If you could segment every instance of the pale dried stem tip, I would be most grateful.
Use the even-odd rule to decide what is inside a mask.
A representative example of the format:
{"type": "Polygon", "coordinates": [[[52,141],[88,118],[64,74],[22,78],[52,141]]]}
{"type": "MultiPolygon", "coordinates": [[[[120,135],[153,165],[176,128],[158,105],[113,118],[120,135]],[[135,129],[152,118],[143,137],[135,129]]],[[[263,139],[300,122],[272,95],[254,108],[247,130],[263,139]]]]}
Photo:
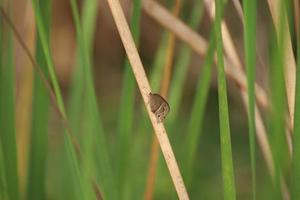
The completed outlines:
{"type": "Polygon", "coordinates": [[[236,9],[240,19],[243,21],[244,21],[243,18],[243,9],[242,8],[239,0],[232,0],[235,8],[236,9]]]}
{"type": "MultiPolygon", "coordinates": [[[[285,30],[284,39],[284,46],[285,44],[284,53],[284,62],[285,78],[287,97],[289,112],[290,121],[289,124],[291,130],[293,130],[294,122],[294,114],[295,98],[296,76],[296,65],[295,58],[293,52],[290,35],[290,31],[287,23],[285,23],[283,29],[285,30]]],[[[279,34],[279,7],[280,1],[276,0],[268,0],[268,4],[270,9],[271,15],[275,25],[276,33],[279,34]]],[[[284,16],[284,20],[287,22],[287,16],[284,16]]]]}
{"type": "MultiPolygon", "coordinates": [[[[287,16],[284,16],[285,23],[283,29],[285,30],[284,39],[284,70],[287,99],[289,115],[289,119],[288,128],[286,128],[286,137],[290,154],[292,155],[292,140],[291,136],[294,124],[294,107],[295,103],[296,71],[296,64],[293,52],[292,47],[289,28],[286,22],[287,22],[287,16]]],[[[270,9],[271,15],[275,25],[276,33],[278,36],[279,32],[279,21],[280,23],[279,16],[279,7],[280,1],[276,0],[268,0],[268,4],[270,9]]]]}
{"type": "Polygon", "coordinates": [[[123,44],[131,65],[139,88],[146,106],[149,117],[153,126],[159,142],[166,162],[174,184],[178,195],[180,199],[189,199],[186,189],[184,184],[172,149],[163,123],[158,123],[155,115],[151,112],[150,105],[146,102],[149,102],[149,96],[146,92],[151,90],[149,83],[147,78],[140,58],[134,43],[131,33],[120,4],[118,0],[108,0],[109,6],[113,15],[113,17],[120,35],[123,44]]]}

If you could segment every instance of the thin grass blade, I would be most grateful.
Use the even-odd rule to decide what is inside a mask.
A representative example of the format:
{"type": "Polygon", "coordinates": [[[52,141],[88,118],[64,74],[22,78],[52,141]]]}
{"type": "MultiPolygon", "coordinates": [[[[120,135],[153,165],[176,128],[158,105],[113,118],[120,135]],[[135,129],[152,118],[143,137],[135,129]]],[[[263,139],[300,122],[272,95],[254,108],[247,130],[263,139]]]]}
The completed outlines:
{"type": "Polygon", "coordinates": [[[275,180],[274,197],[279,199],[284,195],[281,190],[281,183],[290,161],[288,146],[285,134],[286,129],[285,116],[287,109],[286,104],[287,106],[286,98],[284,70],[285,46],[286,30],[284,29],[286,21],[286,9],[285,0],[281,1],[277,1],[280,9],[278,17],[279,22],[278,33],[275,37],[275,31],[272,32],[271,43],[271,57],[270,74],[271,102],[272,104],[270,116],[270,140],[271,148],[273,156],[275,172],[275,180]]]}
{"type": "MultiPolygon", "coordinates": [[[[115,199],[117,195],[117,191],[115,190],[114,181],[115,180],[109,158],[108,150],[103,128],[97,103],[97,99],[94,86],[94,80],[92,75],[93,73],[90,52],[91,54],[91,41],[86,41],[89,36],[84,35],[89,33],[83,31],[83,27],[80,22],[77,4],[75,0],[70,0],[73,14],[77,36],[79,59],[79,66],[83,73],[85,89],[83,92],[83,104],[84,128],[85,132],[82,144],[83,153],[84,157],[83,170],[84,181],[89,181],[94,179],[98,181],[101,189],[102,193],[104,199],[115,199]]],[[[88,199],[91,195],[90,193],[91,183],[84,186],[84,191],[85,189],[88,199]]],[[[94,0],[89,3],[95,2],[94,0]]]]}
{"type": "Polygon", "coordinates": [[[5,176],[4,179],[5,185],[5,189],[7,196],[8,200],[18,200],[20,196],[19,193],[19,184],[17,166],[16,134],[15,127],[15,83],[14,85],[15,79],[14,75],[15,73],[15,69],[13,61],[14,56],[13,51],[13,46],[12,33],[9,29],[4,26],[4,22],[0,17],[0,131],[0,138],[3,164],[2,168],[4,171],[5,176]]]}
{"type": "MultiPolygon", "coordinates": [[[[46,88],[44,84],[42,79],[36,73],[34,83],[34,89],[32,110],[32,121],[30,141],[30,147],[28,164],[27,187],[27,192],[26,196],[28,200],[33,199],[46,199],[45,187],[46,165],[48,142],[48,130],[49,108],[50,99],[46,88]]],[[[51,10],[51,6],[50,1],[46,0],[41,6],[41,9],[44,13],[42,21],[47,27],[46,34],[47,42],[49,45],[50,39],[50,32],[51,10]]],[[[45,58],[42,52],[41,42],[39,38],[37,38],[36,47],[36,60],[38,64],[44,72],[44,73],[48,78],[47,68],[45,58]]]]}
{"type": "Polygon", "coordinates": [[[248,99],[248,117],[249,137],[250,155],[251,165],[252,187],[252,200],[256,199],[256,178],[255,145],[255,134],[256,136],[255,129],[256,125],[255,124],[255,76],[256,56],[255,58],[256,52],[256,0],[246,0],[243,2],[244,10],[244,34],[245,54],[247,74],[248,99]]]}
{"type": "MultiPolygon", "coordinates": [[[[128,58],[125,59],[123,76],[122,93],[121,98],[119,118],[118,131],[119,135],[118,142],[118,158],[119,162],[118,167],[118,178],[120,194],[120,198],[124,199],[129,198],[130,194],[130,181],[129,174],[130,166],[129,162],[132,155],[132,152],[130,147],[134,136],[133,133],[134,109],[135,100],[134,96],[135,96],[136,83],[128,58]]],[[[131,31],[137,47],[138,47],[140,35],[141,0],[133,0],[132,3],[132,8],[131,27],[131,31]]]]}
{"type": "Polygon", "coordinates": [[[216,0],[216,16],[215,20],[214,29],[216,35],[217,59],[218,84],[219,121],[220,125],[221,154],[222,164],[223,187],[224,193],[224,200],[232,200],[236,199],[235,185],[233,164],[232,157],[231,143],[230,132],[229,118],[227,94],[227,89],[224,68],[224,58],[222,42],[221,27],[221,22],[223,14],[223,0],[216,0]]]}
{"type": "Polygon", "coordinates": [[[293,156],[292,171],[292,175],[291,194],[292,200],[299,200],[300,198],[300,192],[299,188],[300,182],[300,134],[300,32],[298,32],[297,49],[297,60],[296,81],[295,112],[294,125],[293,146],[293,156]]]}
{"type": "Polygon", "coordinates": [[[192,184],[191,183],[193,168],[197,147],[198,142],[199,144],[199,137],[201,136],[202,130],[204,113],[208,95],[211,78],[213,61],[214,57],[215,49],[215,40],[214,33],[212,33],[206,57],[203,66],[203,68],[199,77],[199,81],[198,82],[196,95],[193,101],[190,118],[188,123],[186,143],[185,147],[187,147],[185,155],[185,167],[184,176],[188,185],[192,184]]]}
{"type": "MultiPolygon", "coordinates": [[[[168,100],[169,103],[172,108],[172,112],[168,116],[167,120],[167,124],[171,127],[173,126],[178,116],[181,101],[183,97],[184,86],[184,82],[186,79],[186,75],[188,70],[188,66],[190,62],[192,53],[192,51],[187,45],[183,44],[182,44],[176,57],[174,64],[175,64],[174,69],[174,73],[170,87],[170,90],[168,100]]],[[[201,2],[196,2],[198,3],[194,3],[193,9],[191,12],[190,18],[187,23],[192,29],[196,29],[200,22],[202,18],[203,14],[203,3],[201,2]]]]}
{"type": "MultiPolygon", "coordinates": [[[[61,92],[57,79],[49,45],[47,42],[47,38],[46,29],[47,28],[42,20],[42,16],[40,6],[41,1],[37,0],[32,0],[32,4],[34,9],[35,16],[38,33],[38,37],[40,38],[42,50],[43,54],[44,54],[50,79],[53,86],[58,106],[60,111],[66,120],[66,116],[65,109],[61,92]]],[[[64,135],[64,143],[66,152],[66,156],[65,163],[69,168],[68,172],[70,172],[71,177],[67,177],[72,179],[72,183],[76,184],[76,190],[74,190],[75,196],[80,199],[83,199],[82,195],[83,193],[82,186],[82,182],[80,179],[80,174],[78,161],[76,158],[75,148],[73,145],[71,135],[67,133],[65,128],[64,135]]]]}

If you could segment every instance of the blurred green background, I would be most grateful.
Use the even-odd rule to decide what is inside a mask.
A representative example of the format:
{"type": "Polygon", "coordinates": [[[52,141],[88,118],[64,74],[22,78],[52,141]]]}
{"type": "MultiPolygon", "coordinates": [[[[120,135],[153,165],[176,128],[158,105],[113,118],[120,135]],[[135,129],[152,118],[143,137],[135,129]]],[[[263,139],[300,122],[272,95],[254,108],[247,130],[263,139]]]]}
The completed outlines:
{"type": "MultiPolygon", "coordinates": [[[[160,149],[156,173],[148,175],[149,171],[153,130],[129,63],[106,0],[0,0],[1,7],[12,21],[38,66],[42,71],[55,94],[55,103],[49,95],[50,90],[45,87],[45,81],[32,65],[14,32],[1,14],[0,19],[1,70],[0,75],[0,199],[144,199],[178,199],[177,195],[160,149]],[[149,177],[154,177],[153,190],[149,189],[149,177]]],[[[236,199],[288,199],[280,186],[284,181],[291,199],[300,199],[300,189],[297,181],[300,159],[296,151],[293,158],[289,156],[285,132],[294,132],[293,143],[296,149],[299,129],[289,126],[288,104],[283,74],[285,54],[284,50],[287,34],[292,46],[293,58],[297,60],[297,27],[299,12],[297,0],[278,1],[283,9],[278,9],[280,22],[277,30],[270,12],[269,3],[274,1],[253,1],[255,15],[243,19],[245,24],[253,23],[252,29],[245,29],[237,5],[244,9],[251,9],[242,1],[219,1],[218,7],[225,12],[222,17],[226,22],[247,78],[251,77],[246,66],[250,63],[254,78],[248,84],[258,83],[268,95],[268,106],[258,106],[262,114],[272,152],[275,177],[273,181],[257,139],[250,142],[255,148],[256,182],[252,184],[252,178],[247,111],[240,92],[244,89],[234,80],[226,75],[229,118],[219,118],[220,101],[218,94],[219,62],[217,67],[213,60],[217,47],[223,41],[214,34],[219,21],[214,22],[205,6],[205,2],[196,0],[162,0],[156,1],[205,38],[209,46],[205,54],[200,57],[185,43],[143,11],[141,0],[122,0],[121,4],[128,21],[153,91],[159,94],[163,84],[169,84],[168,95],[164,95],[168,101],[171,109],[164,123],[188,192],[191,199],[226,199],[226,184],[222,180],[222,160],[220,142],[220,121],[229,120],[231,141],[232,155],[235,194],[236,199]],[[165,67],[172,74],[170,79],[164,77],[165,67]],[[253,185],[257,195],[253,195],[253,185]],[[250,62],[246,58],[250,54],[250,62]]],[[[300,94],[296,92],[295,127],[299,127],[297,105],[300,94]]],[[[249,99],[255,102],[255,93],[250,93],[249,99]]],[[[226,50],[222,55],[228,57],[226,50]]]]}

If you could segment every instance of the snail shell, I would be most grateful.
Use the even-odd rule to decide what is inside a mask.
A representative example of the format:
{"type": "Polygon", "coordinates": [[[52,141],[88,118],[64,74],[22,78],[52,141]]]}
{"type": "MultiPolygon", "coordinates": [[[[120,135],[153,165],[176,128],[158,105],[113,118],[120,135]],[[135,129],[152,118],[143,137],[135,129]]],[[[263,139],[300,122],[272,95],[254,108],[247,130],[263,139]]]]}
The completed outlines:
{"type": "Polygon", "coordinates": [[[169,113],[170,109],[168,102],[161,96],[159,94],[151,93],[149,95],[149,102],[151,110],[156,116],[158,120],[158,122],[162,122],[165,118],[168,113],[169,113]]]}

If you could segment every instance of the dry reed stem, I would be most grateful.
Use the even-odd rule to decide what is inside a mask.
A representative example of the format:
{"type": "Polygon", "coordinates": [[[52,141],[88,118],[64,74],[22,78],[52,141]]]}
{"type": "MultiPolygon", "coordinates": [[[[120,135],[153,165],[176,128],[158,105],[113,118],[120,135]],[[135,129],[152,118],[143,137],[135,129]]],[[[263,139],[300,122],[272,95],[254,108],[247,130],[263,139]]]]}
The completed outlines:
{"type": "Polygon", "coordinates": [[[238,14],[240,19],[243,21],[243,9],[242,8],[239,0],[232,0],[235,8],[238,14]]]}
{"type": "MultiPolygon", "coordinates": [[[[191,29],[185,24],[180,20],[175,17],[171,14],[164,8],[153,0],[143,0],[143,8],[145,12],[163,26],[176,34],[178,38],[179,38],[190,46],[196,53],[200,55],[204,55],[208,46],[206,40],[197,33],[191,29]]],[[[247,90],[247,82],[246,78],[245,73],[233,64],[229,59],[225,57],[224,59],[225,65],[225,73],[237,83],[243,90],[247,90]]],[[[259,104],[263,107],[267,107],[267,97],[265,92],[260,86],[256,84],[256,98],[259,104]]]]}
{"type": "Polygon", "coordinates": [[[151,91],[150,85],[145,72],[140,58],[130,31],[128,24],[126,20],[120,4],[118,0],[107,0],[115,22],[123,44],[134,73],[139,89],[141,93],[151,121],[164,156],[166,162],[178,195],[179,199],[189,199],[184,183],[177,164],[174,154],[167,135],[165,128],[163,124],[158,122],[156,117],[151,111],[149,103],[149,94],[151,91]]]}
{"type": "MultiPolygon", "coordinates": [[[[288,105],[289,111],[289,115],[290,119],[289,124],[290,129],[293,130],[294,122],[294,114],[295,98],[296,76],[296,65],[295,58],[293,52],[290,35],[290,31],[287,23],[284,23],[284,27],[283,28],[285,31],[284,46],[285,44],[284,53],[284,62],[285,76],[286,88],[288,105]]],[[[271,15],[274,22],[277,35],[279,34],[279,8],[278,8],[280,1],[276,0],[268,0],[268,4],[270,9],[271,15]]],[[[283,20],[287,21],[287,16],[283,16],[286,18],[283,20]]]]}
{"type": "MultiPolygon", "coordinates": [[[[32,65],[30,61],[23,52],[20,46],[16,45],[15,51],[19,52],[19,57],[16,64],[19,64],[19,70],[18,72],[20,75],[18,79],[17,86],[16,112],[16,132],[17,136],[18,164],[18,169],[20,180],[20,186],[21,190],[25,189],[25,183],[27,167],[27,156],[29,133],[31,125],[32,94],[33,92],[33,70],[32,65]]],[[[24,40],[26,43],[31,54],[34,54],[35,50],[35,27],[34,16],[30,1],[28,1],[25,10],[24,19],[22,24],[21,24],[24,40]]]]}
{"type": "MultiPolygon", "coordinates": [[[[151,153],[149,165],[149,169],[145,193],[145,200],[149,200],[153,199],[154,188],[155,184],[156,174],[158,162],[159,152],[159,146],[158,141],[156,138],[155,134],[153,134],[151,149],[151,153]]],[[[175,49],[176,40],[176,36],[171,32],[169,35],[167,52],[162,81],[160,95],[162,95],[166,100],[168,94],[171,75],[173,62],[173,58],[175,49]]],[[[172,14],[177,17],[178,17],[181,7],[182,1],[180,0],[176,0],[175,3],[172,14]]]]}

